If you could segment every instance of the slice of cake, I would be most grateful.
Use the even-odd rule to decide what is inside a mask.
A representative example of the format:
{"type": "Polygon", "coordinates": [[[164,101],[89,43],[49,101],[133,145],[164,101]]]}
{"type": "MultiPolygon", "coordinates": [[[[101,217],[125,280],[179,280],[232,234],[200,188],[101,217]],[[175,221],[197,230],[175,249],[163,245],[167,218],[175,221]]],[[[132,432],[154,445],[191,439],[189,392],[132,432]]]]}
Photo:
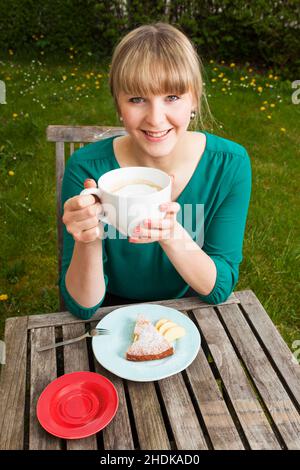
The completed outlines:
{"type": "Polygon", "coordinates": [[[134,336],[134,341],[128,349],[126,353],[126,359],[132,361],[144,361],[161,359],[171,355],[174,353],[174,349],[170,344],[157,330],[151,322],[142,315],[139,315],[136,322],[133,334],[134,336]]]}

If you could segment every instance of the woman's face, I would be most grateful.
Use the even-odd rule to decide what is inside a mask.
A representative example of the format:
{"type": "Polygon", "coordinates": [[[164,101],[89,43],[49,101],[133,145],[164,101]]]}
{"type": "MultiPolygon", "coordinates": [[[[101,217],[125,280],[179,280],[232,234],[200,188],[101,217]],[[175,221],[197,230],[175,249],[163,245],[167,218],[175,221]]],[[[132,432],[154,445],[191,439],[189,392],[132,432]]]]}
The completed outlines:
{"type": "Polygon", "coordinates": [[[143,97],[130,95],[121,92],[118,98],[120,113],[123,119],[124,126],[134,142],[144,154],[154,157],[158,157],[171,154],[177,143],[183,135],[188,127],[190,120],[191,111],[196,108],[191,92],[179,96],[173,94],[159,95],[143,97]]]}

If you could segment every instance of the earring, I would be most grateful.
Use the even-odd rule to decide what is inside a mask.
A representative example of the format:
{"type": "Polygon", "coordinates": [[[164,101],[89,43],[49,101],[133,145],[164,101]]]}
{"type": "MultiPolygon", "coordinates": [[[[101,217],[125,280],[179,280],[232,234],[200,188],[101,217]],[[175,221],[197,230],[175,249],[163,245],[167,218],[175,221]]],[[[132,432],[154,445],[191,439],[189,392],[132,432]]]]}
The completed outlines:
{"type": "Polygon", "coordinates": [[[196,112],[194,111],[191,112],[191,117],[189,118],[194,119],[196,116],[196,112]]]}

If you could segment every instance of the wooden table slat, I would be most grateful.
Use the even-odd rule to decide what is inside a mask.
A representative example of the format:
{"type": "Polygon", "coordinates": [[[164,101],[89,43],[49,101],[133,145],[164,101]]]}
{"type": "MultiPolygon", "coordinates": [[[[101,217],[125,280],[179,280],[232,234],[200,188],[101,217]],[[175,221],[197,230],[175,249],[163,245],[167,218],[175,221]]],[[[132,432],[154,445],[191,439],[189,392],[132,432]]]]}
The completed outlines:
{"type": "Polygon", "coordinates": [[[177,374],[159,381],[159,385],[173,433],[175,438],[176,446],[178,450],[198,450],[208,449],[208,447],[195,412],[192,402],[185,385],[183,378],[181,374],[177,374]]]}
{"type": "Polygon", "coordinates": [[[249,383],[245,373],[235,353],[234,349],[219,320],[216,313],[213,309],[207,308],[208,309],[194,310],[195,317],[201,329],[215,362],[229,397],[237,415],[251,449],[280,449],[279,444],[265,415],[249,383]]]}
{"type": "Polygon", "coordinates": [[[36,414],[36,408],[38,399],[48,384],[57,378],[56,355],[55,349],[51,349],[43,352],[37,352],[36,348],[50,344],[55,342],[55,331],[54,327],[34,329],[30,331],[31,343],[30,398],[30,416],[29,439],[29,450],[58,450],[62,448],[62,444],[61,440],[48,433],[39,423],[36,414]]]}
{"type": "Polygon", "coordinates": [[[5,333],[6,359],[6,364],[2,366],[0,386],[0,449],[4,450],[9,449],[17,450],[23,449],[24,435],[25,390],[26,386],[26,370],[27,348],[27,329],[28,317],[14,317],[6,320],[5,333]]]}
{"type": "Polygon", "coordinates": [[[187,369],[187,375],[200,409],[203,420],[205,424],[213,446],[214,450],[243,450],[244,446],[218,386],[214,377],[211,369],[203,351],[201,348],[196,358],[187,369]]]}
{"type": "MultiPolygon", "coordinates": [[[[90,371],[87,347],[87,340],[83,340],[63,347],[64,363],[64,373],[66,374],[79,371],[90,371]]],[[[95,434],[81,439],[67,440],[66,442],[67,450],[97,450],[97,439],[95,434]]],[[[85,333],[85,323],[77,324],[66,325],[62,327],[63,335],[63,340],[78,337],[85,333]]]]}
{"type": "Polygon", "coordinates": [[[288,449],[300,449],[300,416],[268,359],[241,312],[238,306],[234,306],[229,310],[227,306],[219,307],[220,313],[246,366],[250,373],[252,378],[282,437],[288,449]]]}
{"type": "Polygon", "coordinates": [[[141,449],[148,450],[154,449],[159,450],[169,450],[171,448],[161,411],[154,384],[153,382],[142,383],[138,382],[128,381],[128,388],[132,406],[140,447],[141,449]]]}
{"type": "Polygon", "coordinates": [[[242,303],[247,318],[257,332],[263,343],[265,348],[268,352],[275,363],[290,390],[300,407],[300,364],[296,362],[291,351],[274,325],[272,321],[260,302],[253,292],[250,290],[237,292],[236,296],[242,303]]]}

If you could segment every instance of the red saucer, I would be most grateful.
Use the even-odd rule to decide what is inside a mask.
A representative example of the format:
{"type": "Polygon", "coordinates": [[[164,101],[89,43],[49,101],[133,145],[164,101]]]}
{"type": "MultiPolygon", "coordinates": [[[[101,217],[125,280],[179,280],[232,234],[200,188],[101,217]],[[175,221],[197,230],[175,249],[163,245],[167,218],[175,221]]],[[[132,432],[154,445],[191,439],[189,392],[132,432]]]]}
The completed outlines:
{"type": "Polygon", "coordinates": [[[113,384],[106,378],[99,374],[91,372],[74,372],[62,376],[50,383],[45,389],[40,396],[37,405],[37,418],[44,429],[55,436],[66,439],[77,439],[86,437],[95,434],[109,424],[115,415],[118,407],[118,394],[113,384]]]}

